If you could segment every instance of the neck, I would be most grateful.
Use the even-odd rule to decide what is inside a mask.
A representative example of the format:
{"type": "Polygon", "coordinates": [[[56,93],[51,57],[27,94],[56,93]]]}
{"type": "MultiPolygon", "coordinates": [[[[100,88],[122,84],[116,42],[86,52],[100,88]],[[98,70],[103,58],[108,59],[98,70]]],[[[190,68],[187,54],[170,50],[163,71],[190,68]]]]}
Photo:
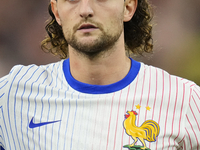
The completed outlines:
{"type": "Polygon", "coordinates": [[[77,80],[81,82],[90,84],[95,85],[106,85],[114,83],[123,79],[128,73],[130,69],[131,63],[130,59],[126,56],[125,51],[124,44],[122,44],[117,46],[113,47],[114,49],[106,51],[104,54],[91,58],[84,56],[76,51],[69,47],[70,68],[70,69],[72,76],[77,80]]]}

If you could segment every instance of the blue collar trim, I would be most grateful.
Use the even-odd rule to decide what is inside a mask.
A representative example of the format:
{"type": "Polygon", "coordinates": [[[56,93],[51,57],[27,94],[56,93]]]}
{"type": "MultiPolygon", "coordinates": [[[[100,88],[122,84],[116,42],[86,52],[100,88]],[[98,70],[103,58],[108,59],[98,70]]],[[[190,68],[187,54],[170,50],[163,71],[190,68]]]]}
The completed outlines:
{"type": "Polygon", "coordinates": [[[137,76],[141,66],[141,63],[138,62],[130,58],[131,60],[131,67],[129,73],[121,80],[115,83],[107,85],[93,85],[85,83],[78,81],[72,77],[70,70],[69,59],[66,59],[63,63],[63,69],[65,77],[69,85],[74,89],[78,91],[83,93],[94,94],[103,94],[115,92],[120,90],[124,88],[130,84],[136,77],[137,76]]]}

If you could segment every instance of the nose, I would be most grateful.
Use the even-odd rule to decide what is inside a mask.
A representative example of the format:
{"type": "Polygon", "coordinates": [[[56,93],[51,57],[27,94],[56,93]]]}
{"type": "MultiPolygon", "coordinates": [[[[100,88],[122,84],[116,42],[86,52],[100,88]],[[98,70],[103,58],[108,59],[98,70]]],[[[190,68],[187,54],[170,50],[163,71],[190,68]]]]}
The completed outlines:
{"type": "Polygon", "coordinates": [[[80,15],[83,19],[84,18],[92,17],[94,13],[91,2],[91,0],[82,0],[80,4],[80,15]]]}

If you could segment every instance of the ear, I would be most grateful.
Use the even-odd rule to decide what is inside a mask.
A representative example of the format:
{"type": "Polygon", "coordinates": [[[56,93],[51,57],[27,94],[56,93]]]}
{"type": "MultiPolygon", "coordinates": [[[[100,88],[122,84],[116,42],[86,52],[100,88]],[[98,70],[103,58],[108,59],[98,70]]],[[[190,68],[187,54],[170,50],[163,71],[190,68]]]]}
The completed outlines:
{"type": "Polygon", "coordinates": [[[132,18],[135,12],[137,7],[137,2],[139,1],[135,0],[125,0],[124,7],[125,7],[124,10],[124,20],[122,21],[126,22],[130,21],[132,18]]]}
{"type": "Polygon", "coordinates": [[[59,25],[61,25],[61,22],[60,17],[58,11],[57,4],[57,0],[51,0],[51,8],[56,20],[59,25]]]}

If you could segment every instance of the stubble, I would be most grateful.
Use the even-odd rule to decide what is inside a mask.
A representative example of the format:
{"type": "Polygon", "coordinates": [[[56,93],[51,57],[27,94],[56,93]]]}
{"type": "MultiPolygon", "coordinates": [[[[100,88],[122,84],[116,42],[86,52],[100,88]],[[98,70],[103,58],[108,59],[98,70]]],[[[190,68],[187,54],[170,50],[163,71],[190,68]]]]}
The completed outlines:
{"type": "MultiPolygon", "coordinates": [[[[90,58],[91,59],[101,55],[103,55],[113,48],[121,35],[123,30],[123,24],[119,24],[121,23],[121,18],[118,18],[115,22],[114,24],[118,23],[119,26],[117,26],[113,33],[109,28],[106,30],[104,29],[102,24],[100,23],[95,22],[90,19],[84,20],[77,24],[73,27],[73,32],[71,33],[68,31],[63,32],[65,36],[65,38],[68,44],[78,53],[90,58]],[[96,26],[100,31],[100,33],[96,39],[87,43],[88,42],[81,42],[77,36],[75,34],[78,29],[79,26],[84,23],[90,23],[96,26]]],[[[90,36],[90,33],[85,33],[85,37],[90,36]]]]}

